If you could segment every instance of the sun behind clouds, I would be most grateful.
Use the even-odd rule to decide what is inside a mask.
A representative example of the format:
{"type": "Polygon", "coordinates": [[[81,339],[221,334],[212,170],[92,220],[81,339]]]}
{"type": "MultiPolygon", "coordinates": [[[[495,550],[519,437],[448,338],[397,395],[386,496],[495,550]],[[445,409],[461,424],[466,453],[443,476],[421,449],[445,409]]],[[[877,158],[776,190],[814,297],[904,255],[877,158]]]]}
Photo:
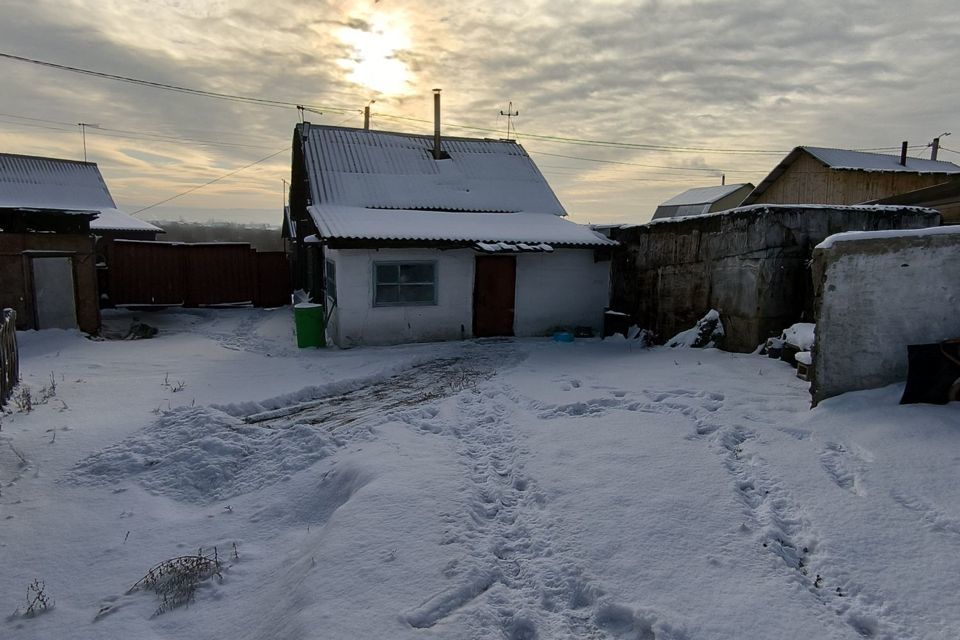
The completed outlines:
{"type": "Polygon", "coordinates": [[[352,50],[350,57],[338,61],[346,71],[347,80],[365,87],[378,94],[389,95],[401,95],[407,93],[411,74],[406,64],[396,54],[410,48],[407,23],[400,15],[389,15],[379,12],[362,21],[357,21],[357,26],[342,27],[337,33],[337,37],[352,50]]]}

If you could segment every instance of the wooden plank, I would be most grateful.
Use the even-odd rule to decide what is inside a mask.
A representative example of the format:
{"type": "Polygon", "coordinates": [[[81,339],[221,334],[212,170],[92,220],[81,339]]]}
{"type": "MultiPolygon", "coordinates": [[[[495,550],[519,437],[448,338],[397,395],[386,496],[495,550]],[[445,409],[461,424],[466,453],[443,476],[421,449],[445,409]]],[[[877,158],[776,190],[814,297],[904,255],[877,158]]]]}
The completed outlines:
{"type": "Polygon", "coordinates": [[[0,406],[4,406],[12,394],[13,389],[19,381],[19,362],[16,338],[16,312],[12,309],[4,309],[0,318],[0,406]]]}

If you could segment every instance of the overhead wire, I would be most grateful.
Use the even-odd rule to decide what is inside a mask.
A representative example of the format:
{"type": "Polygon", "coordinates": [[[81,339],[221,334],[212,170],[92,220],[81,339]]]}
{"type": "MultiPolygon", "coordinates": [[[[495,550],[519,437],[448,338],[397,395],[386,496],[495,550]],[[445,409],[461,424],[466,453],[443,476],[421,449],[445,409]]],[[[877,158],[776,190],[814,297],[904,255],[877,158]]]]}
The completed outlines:
{"type": "Polygon", "coordinates": [[[197,185],[177,194],[132,212],[130,215],[135,215],[147,210],[151,209],[211,185],[243,171],[247,169],[271,159],[276,156],[289,151],[291,147],[289,146],[237,169],[231,171],[200,185],[197,185]]]}

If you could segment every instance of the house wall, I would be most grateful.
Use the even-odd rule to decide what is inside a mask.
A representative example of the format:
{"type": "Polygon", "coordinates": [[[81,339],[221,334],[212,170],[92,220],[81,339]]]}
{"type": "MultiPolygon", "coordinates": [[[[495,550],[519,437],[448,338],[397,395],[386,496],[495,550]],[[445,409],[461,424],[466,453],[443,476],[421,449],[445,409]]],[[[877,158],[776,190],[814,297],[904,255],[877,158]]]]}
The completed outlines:
{"type": "Polygon", "coordinates": [[[615,253],[612,269],[612,310],[628,313],[635,324],[652,331],[663,341],[690,327],[711,308],[718,309],[727,332],[724,348],[745,353],[797,321],[813,319],[813,294],[809,263],[813,247],[830,235],[843,231],[929,227],[939,225],[939,215],[935,211],[908,207],[854,207],[752,206],[712,215],[658,222],[615,230],[611,236],[622,244],[615,253]]]}
{"type": "Polygon", "coordinates": [[[779,178],[770,185],[752,204],[827,204],[850,205],[874,200],[939,184],[957,178],[942,174],[925,174],[902,172],[858,171],[829,169],[818,160],[806,153],[801,153],[779,178]]]}
{"type": "Polygon", "coordinates": [[[515,334],[521,336],[533,336],[546,335],[558,327],[574,328],[580,326],[591,327],[598,335],[602,332],[603,313],[609,302],[609,286],[610,260],[594,261],[594,250],[568,249],[558,249],[549,254],[539,253],[517,255],[517,271],[515,321],[515,334]]]}
{"type": "Polygon", "coordinates": [[[36,328],[36,321],[33,294],[33,284],[30,260],[31,252],[68,255],[72,258],[78,328],[88,333],[98,333],[100,326],[100,321],[95,253],[92,236],[79,234],[24,234],[0,233],[0,308],[9,307],[17,311],[17,328],[23,330],[36,328]]]}
{"type": "Polygon", "coordinates": [[[950,234],[854,240],[835,243],[831,248],[814,250],[813,264],[816,292],[816,342],[813,353],[813,380],[811,390],[814,404],[844,392],[883,386],[907,378],[907,345],[933,343],[960,336],[960,249],[959,231],[950,234]]]}
{"type": "Polygon", "coordinates": [[[454,340],[472,336],[472,304],[475,251],[468,249],[442,251],[434,249],[327,249],[326,258],[336,263],[337,307],[331,319],[331,339],[340,346],[399,344],[397,343],[454,340]],[[437,305],[381,307],[373,307],[373,264],[381,261],[435,261],[437,265],[437,305]]]}
{"type": "MultiPolygon", "coordinates": [[[[455,340],[472,337],[474,276],[476,251],[469,249],[327,249],[326,258],[336,263],[337,306],[331,316],[328,331],[331,341],[340,346],[393,344],[407,342],[455,340]],[[383,261],[421,261],[437,262],[437,305],[373,307],[373,263],[383,261]]],[[[517,254],[516,298],[514,330],[517,336],[544,335],[557,326],[590,326],[599,332],[602,327],[602,315],[608,299],[610,261],[595,262],[593,250],[558,249],[548,254],[517,254]]]]}

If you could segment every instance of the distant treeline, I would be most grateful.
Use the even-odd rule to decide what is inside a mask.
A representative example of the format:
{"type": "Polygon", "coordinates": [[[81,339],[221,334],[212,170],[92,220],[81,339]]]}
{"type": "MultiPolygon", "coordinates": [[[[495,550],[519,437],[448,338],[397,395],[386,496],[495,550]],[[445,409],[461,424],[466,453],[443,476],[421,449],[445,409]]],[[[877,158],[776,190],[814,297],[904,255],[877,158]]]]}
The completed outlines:
{"type": "Polygon", "coordinates": [[[167,233],[157,235],[158,241],[195,243],[200,242],[239,242],[248,243],[254,248],[260,251],[280,251],[284,250],[280,227],[266,224],[246,224],[226,222],[217,222],[196,223],[182,221],[152,221],[167,233]]]}

